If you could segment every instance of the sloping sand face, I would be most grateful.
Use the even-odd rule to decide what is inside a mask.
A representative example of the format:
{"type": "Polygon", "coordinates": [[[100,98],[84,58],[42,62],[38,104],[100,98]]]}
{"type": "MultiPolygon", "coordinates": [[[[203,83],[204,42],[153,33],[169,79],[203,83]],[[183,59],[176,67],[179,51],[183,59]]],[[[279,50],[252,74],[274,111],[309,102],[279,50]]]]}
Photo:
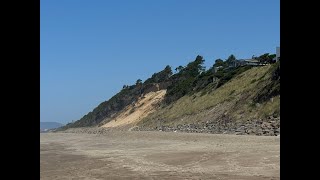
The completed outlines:
{"type": "Polygon", "coordinates": [[[144,95],[144,97],[140,98],[134,105],[130,105],[125,108],[123,112],[122,112],[112,120],[109,122],[103,125],[102,127],[117,127],[124,126],[130,124],[135,124],[151,113],[154,112],[157,107],[157,104],[163,100],[165,93],[166,95],[166,90],[160,90],[158,91],[149,93],[144,95]]]}
{"type": "Polygon", "coordinates": [[[44,133],[40,135],[40,174],[41,180],[70,179],[138,179],[165,179],[169,180],[188,179],[209,179],[232,180],[280,180],[280,138],[272,136],[246,136],[185,133],[159,132],[115,131],[102,135],[67,133],[44,133]]]}

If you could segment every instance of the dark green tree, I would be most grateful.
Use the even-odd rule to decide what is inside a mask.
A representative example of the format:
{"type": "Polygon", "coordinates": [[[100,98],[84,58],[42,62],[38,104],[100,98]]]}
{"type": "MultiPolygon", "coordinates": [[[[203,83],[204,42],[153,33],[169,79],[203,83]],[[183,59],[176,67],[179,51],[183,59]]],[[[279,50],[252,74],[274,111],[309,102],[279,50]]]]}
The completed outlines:
{"type": "Polygon", "coordinates": [[[165,79],[169,78],[173,73],[171,67],[172,66],[167,65],[163,71],[165,72],[163,74],[165,75],[163,75],[165,79]]]}
{"type": "Polygon", "coordinates": [[[229,66],[235,63],[236,59],[236,57],[232,54],[231,54],[226,61],[226,64],[229,66]]]}
{"type": "Polygon", "coordinates": [[[236,57],[232,54],[231,54],[226,61],[227,62],[232,62],[236,60],[236,57]]]}
{"type": "Polygon", "coordinates": [[[172,70],[170,66],[168,64],[163,70],[157,73],[154,73],[151,78],[148,78],[144,83],[144,84],[155,83],[165,82],[165,81],[169,80],[169,79],[173,73],[172,74],[172,70]]]}
{"type": "Polygon", "coordinates": [[[272,54],[268,56],[268,63],[275,63],[275,60],[273,60],[276,56],[276,54],[272,54]]]}
{"type": "Polygon", "coordinates": [[[275,56],[277,55],[273,54],[266,53],[262,55],[257,58],[257,61],[258,59],[260,63],[272,63],[273,62],[273,58],[277,57],[275,56]]]}
{"type": "Polygon", "coordinates": [[[196,77],[197,76],[204,71],[205,71],[205,67],[203,65],[205,61],[202,56],[198,55],[195,60],[195,61],[189,63],[185,69],[184,68],[184,72],[188,75],[192,77],[196,77]]]}
{"type": "Polygon", "coordinates": [[[136,85],[138,85],[142,84],[142,80],[140,79],[139,78],[136,82],[136,85]]]}
{"type": "Polygon", "coordinates": [[[267,63],[269,58],[269,53],[266,53],[258,57],[259,62],[262,63],[267,63]]]}
{"type": "Polygon", "coordinates": [[[216,63],[212,66],[215,67],[224,66],[225,63],[224,62],[222,59],[216,59],[215,62],[216,63]]]}
{"type": "Polygon", "coordinates": [[[143,80],[139,79],[136,81],[136,85],[138,89],[140,97],[142,94],[142,85],[143,87],[142,81],[143,80]]]}
{"type": "Polygon", "coordinates": [[[180,65],[180,66],[177,67],[176,66],[175,71],[179,73],[181,71],[185,68],[184,67],[180,65]]]}

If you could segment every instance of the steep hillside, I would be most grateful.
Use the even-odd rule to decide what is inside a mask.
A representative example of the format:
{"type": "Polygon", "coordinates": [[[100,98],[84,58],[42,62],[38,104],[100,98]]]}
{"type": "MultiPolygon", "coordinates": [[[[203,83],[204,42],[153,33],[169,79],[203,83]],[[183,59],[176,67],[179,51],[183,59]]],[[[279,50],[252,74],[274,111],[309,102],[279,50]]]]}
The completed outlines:
{"type": "Polygon", "coordinates": [[[75,121],[74,123],[70,123],[63,127],[58,130],[64,130],[70,128],[86,127],[99,126],[110,121],[120,113],[128,106],[136,102],[141,97],[145,94],[165,89],[171,84],[169,79],[172,73],[171,66],[166,66],[161,72],[155,73],[148,79],[143,83],[139,78],[135,85],[127,86],[129,85],[124,85],[122,90],[107,101],[103,102],[96,107],[93,111],[88,113],[79,120],[75,121]]]}
{"type": "Polygon", "coordinates": [[[121,112],[110,121],[109,119],[106,124],[102,125],[102,127],[123,127],[127,125],[132,125],[128,127],[132,127],[133,126],[145,117],[156,110],[159,106],[161,101],[162,101],[164,96],[166,92],[166,90],[161,90],[154,92],[150,92],[139,98],[136,103],[129,105],[121,112]]]}
{"type": "Polygon", "coordinates": [[[278,62],[277,64],[258,67],[254,67],[238,75],[222,86],[216,89],[210,84],[202,90],[191,95],[184,96],[172,104],[153,113],[138,123],[139,129],[150,130],[150,129],[165,130],[176,130],[197,132],[201,131],[219,133],[234,133],[239,132],[239,134],[243,133],[254,134],[277,134],[280,126],[280,66],[278,62]],[[263,132],[264,129],[259,126],[263,124],[265,126],[272,126],[271,131],[269,127],[267,132],[263,132]],[[241,126],[243,130],[238,130],[241,126]]]}
{"type": "Polygon", "coordinates": [[[150,130],[173,131],[196,132],[219,133],[253,134],[260,135],[276,135],[280,133],[280,62],[274,63],[272,60],[273,55],[267,53],[255,59],[259,62],[256,66],[246,65],[234,65],[240,62],[231,54],[226,61],[217,59],[213,65],[207,71],[203,65],[205,60],[199,55],[192,61],[185,66],[180,66],[175,69],[176,73],[173,74],[170,66],[166,66],[162,71],[153,74],[150,78],[143,82],[139,78],[135,84],[130,86],[124,85],[122,90],[110,99],[102,103],[92,111],[74,123],[70,123],[59,129],[63,130],[71,128],[86,127],[100,127],[110,129],[150,130]]]}

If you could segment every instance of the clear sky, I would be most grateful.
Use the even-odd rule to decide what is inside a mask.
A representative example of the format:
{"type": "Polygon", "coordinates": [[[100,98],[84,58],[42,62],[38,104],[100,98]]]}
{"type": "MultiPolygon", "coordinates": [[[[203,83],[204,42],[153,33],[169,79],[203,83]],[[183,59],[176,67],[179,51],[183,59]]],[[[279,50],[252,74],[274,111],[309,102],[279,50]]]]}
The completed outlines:
{"type": "Polygon", "coordinates": [[[264,53],[275,53],[276,46],[280,46],[280,0],[41,0],[40,18],[40,67],[40,121],[52,121],[64,123],[79,119],[103,101],[107,100],[121,90],[123,85],[132,85],[139,78],[144,81],[154,73],[163,69],[166,65],[170,65],[173,69],[180,65],[185,65],[189,62],[194,60],[198,54],[203,56],[206,61],[205,65],[209,68],[217,58],[226,59],[230,54],[234,54],[237,58],[250,58],[254,55],[260,55],[264,53]]]}

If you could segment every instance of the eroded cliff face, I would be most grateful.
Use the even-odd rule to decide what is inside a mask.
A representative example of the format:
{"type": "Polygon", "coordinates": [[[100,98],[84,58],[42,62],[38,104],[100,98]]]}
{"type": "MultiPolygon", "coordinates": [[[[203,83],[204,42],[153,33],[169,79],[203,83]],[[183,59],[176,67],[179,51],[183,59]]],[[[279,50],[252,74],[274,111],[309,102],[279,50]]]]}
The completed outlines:
{"type": "Polygon", "coordinates": [[[106,122],[102,122],[102,127],[108,127],[106,128],[115,127],[125,127],[125,126],[129,128],[135,126],[138,122],[151,113],[155,111],[159,108],[160,104],[164,97],[166,92],[166,90],[160,90],[158,91],[151,91],[145,94],[138,98],[138,100],[132,104],[129,105],[116,115],[114,116],[110,119],[106,119],[106,122]]]}

